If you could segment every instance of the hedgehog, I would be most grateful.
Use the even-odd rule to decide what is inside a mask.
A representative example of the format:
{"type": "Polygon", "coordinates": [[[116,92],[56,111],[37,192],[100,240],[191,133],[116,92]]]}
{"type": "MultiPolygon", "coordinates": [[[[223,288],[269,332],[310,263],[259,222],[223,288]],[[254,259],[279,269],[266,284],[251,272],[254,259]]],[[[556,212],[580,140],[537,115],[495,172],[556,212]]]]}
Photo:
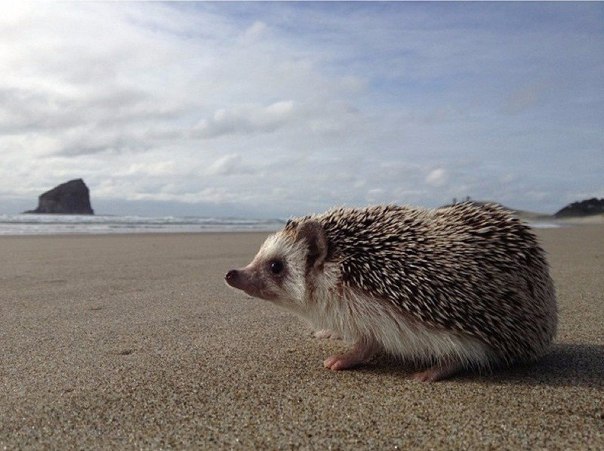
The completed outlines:
{"type": "Polygon", "coordinates": [[[386,354],[415,365],[414,379],[429,382],[444,379],[462,371],[490,372],[495,368],[534,360],[545,353],[556,332],[557,322],[556,297],[545,254],[531,228],[499,205],[465,202],[435,209],[391,205],[360,208],[335,208],[324,213],[290,219],[282,230],[268,237],[253,260],[245,268],[229,270],[225,277],[227,284],[252,296],[269,301],[306,319],[318,330],[317,336],[337,335],[353,344],[348,352],[328,357],[323,366],[332,370],[345,370],[367,363],[378,354],[386,354]]]}

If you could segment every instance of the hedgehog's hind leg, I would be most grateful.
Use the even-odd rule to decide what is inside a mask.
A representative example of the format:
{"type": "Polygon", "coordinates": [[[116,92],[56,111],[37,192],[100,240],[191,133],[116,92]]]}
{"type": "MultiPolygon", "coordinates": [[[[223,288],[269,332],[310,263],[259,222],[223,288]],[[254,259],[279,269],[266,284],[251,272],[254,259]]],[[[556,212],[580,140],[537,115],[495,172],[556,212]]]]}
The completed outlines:
{"type": "Polygon", "coordinates": [[[423,371],[418,372],[411,375],[412,379],[422,382],[436,382],[447,378],[457,373],[465,367],[461,362],[453,360],[446,360],[448,361],[440,362],[429,368],[423,371]]]}
{"type": "Polygon", "coordinates": [[[329,356],[324,362],[325,367],[335,371],[349,369],[357,366],[368,361],[376,352],[375,347],[363,342],[357,342],[350,351],[344,354],[329,356]]]}

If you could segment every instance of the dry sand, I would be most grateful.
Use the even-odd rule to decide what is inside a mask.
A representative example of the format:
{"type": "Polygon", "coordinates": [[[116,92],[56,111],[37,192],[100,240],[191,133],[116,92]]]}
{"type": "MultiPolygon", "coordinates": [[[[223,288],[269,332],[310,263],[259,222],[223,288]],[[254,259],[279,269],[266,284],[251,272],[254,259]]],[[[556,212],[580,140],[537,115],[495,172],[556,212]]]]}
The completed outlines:
{"type": "Polygon", "coordinates": [[[261,234],[213,234],[27,237],[0,238],[0,449],[79,449],[232,448],[378,449],[481,448],[604,449],[604,226],[582,226],[538,231],[549,254],[560,303],[560,326],[557,342],[551,353],[536,365],[502,371],[490,376],[463,375],[444,382],[425,384],[406,379],[407,369],[384,358],[357,370],[336,373],[322,368],[322,360],[329,354],[343,349],[342,342],[315,340],[301,321],[261,301],[249,299],[225,287],[222,276],[228,268],[248,262],[265,236],[261,234]]]}

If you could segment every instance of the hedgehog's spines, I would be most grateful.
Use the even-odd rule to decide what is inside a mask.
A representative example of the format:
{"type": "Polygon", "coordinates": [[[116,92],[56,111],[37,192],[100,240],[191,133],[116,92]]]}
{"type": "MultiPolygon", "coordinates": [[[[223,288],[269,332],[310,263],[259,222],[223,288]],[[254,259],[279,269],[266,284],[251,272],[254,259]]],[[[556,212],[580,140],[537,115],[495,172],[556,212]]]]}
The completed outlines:
{"type": "Polygon", "coordinates": [[[285,229],[292,229],[308,219],[315,219],[324,227],[329,249],[327,259],[339,265],[342,286],[350,290],[358,290],[390,304],[393,308],[427,326],[477,338],[492,348],[502,362],[531,359],[540,354],[552,339],[556,327],[555,296],[544,253],[531,229],[497,204],[474,205],[471,201],[431,210],[391,205],[362,208],[336,208],[322,214],[308,216],[288,221],[285,229]]]}

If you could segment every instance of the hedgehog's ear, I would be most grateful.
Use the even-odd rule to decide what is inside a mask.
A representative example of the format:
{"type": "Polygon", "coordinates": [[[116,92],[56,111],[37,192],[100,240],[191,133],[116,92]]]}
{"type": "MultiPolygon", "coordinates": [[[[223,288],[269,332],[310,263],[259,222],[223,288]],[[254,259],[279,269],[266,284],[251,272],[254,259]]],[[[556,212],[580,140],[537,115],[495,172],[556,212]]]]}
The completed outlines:
{"type": "Polygon", "coordinates": [[[304,240],[308,247],[308,264],[316,268],[320,267],[327,257],[328,245],[324,229],[318,221],[314,220],[308,220],[300,223],[297,233],[298,239],[304,240]]]}

